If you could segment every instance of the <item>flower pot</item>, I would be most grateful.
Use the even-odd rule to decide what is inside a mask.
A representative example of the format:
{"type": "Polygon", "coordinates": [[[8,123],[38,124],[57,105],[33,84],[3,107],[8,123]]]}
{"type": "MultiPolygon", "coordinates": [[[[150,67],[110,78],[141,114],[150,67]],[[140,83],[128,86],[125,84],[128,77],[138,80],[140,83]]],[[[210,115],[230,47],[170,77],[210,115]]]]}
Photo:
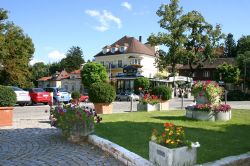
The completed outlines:
{"type": "Polygon", "coordinates": [[[215,115],[213,111],[205,112],[207,111],[192,111],[192,116],[194,119],[208,121],[215,121],[215,115]]]}
{"type": "Polygon", "coordinates": [[[111,114],[112,112],[112,103],[94,103],[95,110],[97,114],[111,114]]]}
{"type": "Polygon", "coordinates": [[[159,104],[154,104],[154,105],[146,103],[148,104],[146,104],[138,103],[137,106],[137,110],[141,110],[150,112],[153,111],[159,110],[160,108],[159,104]]]}
{"type": "Polygon", "coordinates": [[[169,101],[165,101],[160,103],[159,104],[160,108],[157,110],[164,111],[169,111],[169,101]]]}
{"type": "Polygon", "coordinates": [[[191,110],[187,110],[186,108],[186,117],[189,118],[193,118],[193,111],[191,110]]]}
{"type": "Polygon", "coordinates": [[[14,107],[0,107],[0,127],[3,126],[12,126],[13,112],[14,107]]]}
{"type": "Polygon", "coordinates": [[[231,109],[230,111],[224,112],[216,112],[215,115],[215,120],[218,121],[227,121],[231,119],[231,109]]]}
{"type": "Polygon", "coordinates": [[[93,133],[94,131],[94,124],[92,123],[91,125],[90,123],[88,127],[86,124],[84,126],[74,125],[73,129],[71,130],[70,131],[69,135],[68,140],[72,142],[78,142],[86,139],[88,135],[93,133]]]}
{"type": "Polygon", "coordinates": [[[168,148],[158,144],[152,141],[150,141],[149,144],[149,159],[154,165],[163,166],[189,166],[194,165],[196,164],[197,156],[197,147],[188,148],[187,146],[171,149],[168,148]]]}

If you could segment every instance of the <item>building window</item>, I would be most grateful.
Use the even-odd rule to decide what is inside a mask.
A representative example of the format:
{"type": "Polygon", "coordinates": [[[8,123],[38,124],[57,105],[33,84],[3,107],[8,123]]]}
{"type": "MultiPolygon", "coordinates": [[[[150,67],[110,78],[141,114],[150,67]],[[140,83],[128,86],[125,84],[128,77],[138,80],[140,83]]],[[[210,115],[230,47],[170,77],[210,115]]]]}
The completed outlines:
{"type": "Polygon", "coordinates": [[[126,47],[125,46],[121,46],[119,49],[120,52],[124,52],[126,49],[126,47]]]}
{"type": "Polygon", "coordinates": [[[118,60],[118,67],[121,68],[122,66],[122,60],[118,60]]]}
{"type": "Polygon", "coordinates": [[[103,50],[103,54],[106,54],[107,53],[107,49],[105,47],[103,50]]]}
{"type": "Polygon", "coordinates": [[[210,72],[208,71],[204,71],[203,76],[207,78],[210,77],[210,72]]]}
{"type": "Polygon", "coordinates": [[[132,59],[131,62],[131,64],[138,65],[140,65],[141,61],[140,63],[140,59],[132,59]]]}
{"type": "Polygon", "coordinates": [[[115,47],[112,47],[111,50],[112,53],[115,53],[116,49],[115,47]]]}

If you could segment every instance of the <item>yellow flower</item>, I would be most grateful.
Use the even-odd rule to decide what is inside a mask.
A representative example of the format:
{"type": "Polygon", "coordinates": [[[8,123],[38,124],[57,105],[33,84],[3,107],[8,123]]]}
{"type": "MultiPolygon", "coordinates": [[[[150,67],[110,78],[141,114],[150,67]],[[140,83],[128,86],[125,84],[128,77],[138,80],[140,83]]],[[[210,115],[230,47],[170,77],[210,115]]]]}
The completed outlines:
{"type": "Polygon", "coordinates": [[[172,141],[169,143],[173,144],[176,142],[172,141]]]}
{"type": "Polygon", "coordinates": [[[173,131],[170,131],[169,134],[169,136],[173,135],[173,131]]]}
{"type": "Polygon", "coordinates": [[[169,131],[170,129],[169,128],[165,128],[165,131],[169,131]]]}
{"type": "Polygon", "coordinates": [[[166,142],[167,145],[170,141],[171,143],[171,139],[167,139],[166,142]]]}
{"type": "Polygon", "coordinates": [[[180,140],[178,139],[175,141],[180,142],[180,140]]]}

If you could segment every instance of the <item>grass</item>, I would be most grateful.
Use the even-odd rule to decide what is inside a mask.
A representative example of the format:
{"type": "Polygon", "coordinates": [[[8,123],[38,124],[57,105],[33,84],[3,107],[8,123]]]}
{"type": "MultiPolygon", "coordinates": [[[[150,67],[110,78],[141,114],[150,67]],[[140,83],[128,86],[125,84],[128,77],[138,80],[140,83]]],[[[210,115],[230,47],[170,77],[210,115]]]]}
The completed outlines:
{"type": "Polygon", "coordinates": [[[156,128],[160,130],[165,122],[171,122],[179,126],[183,126],[188,139],[195,142],[197,141],[202,145],[198,150],[198,163],[203,163],[216,160],[227,156],[236,155],[250,151],[250,110],[232,110],[232,119],[227,122],[219,122],[199,121],[187,119],[185,116],[185,111],[155,112],[137,112],[116,114],[102,115],[103,119],[102,123],[96,126],[95,130],[97,135],[107,139],[139,155],[147,159],[149,150],[148,144],[152,129],[156,128]]]}

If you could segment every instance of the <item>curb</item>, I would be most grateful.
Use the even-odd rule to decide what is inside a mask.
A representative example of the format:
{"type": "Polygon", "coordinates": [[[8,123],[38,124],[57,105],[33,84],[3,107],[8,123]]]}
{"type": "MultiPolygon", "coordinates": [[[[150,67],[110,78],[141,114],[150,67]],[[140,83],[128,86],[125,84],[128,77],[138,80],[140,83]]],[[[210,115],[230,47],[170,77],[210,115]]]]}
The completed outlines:
{"type": "Polygon", "coordinates": [[[219,160],[215,160],[217,161],[202,164],[202,166],[237,166],[241,165],[242,166],[246,166],[250,165],[250,152],[247,153],[235,156],[231,156],[223,158],[219,160]]]}
{"type": "Polygon", "coordinates": [[[153,164],[147,160],[136,154],[118,145],[107,140],[102,138],[95,135],[89,135],[88,138],[88,142],[89,142],[97,146],[102,149],[102,150],[107,152],[113,156],[115,158],[123,163],[128,166],[153,166],[153,164]]]}

